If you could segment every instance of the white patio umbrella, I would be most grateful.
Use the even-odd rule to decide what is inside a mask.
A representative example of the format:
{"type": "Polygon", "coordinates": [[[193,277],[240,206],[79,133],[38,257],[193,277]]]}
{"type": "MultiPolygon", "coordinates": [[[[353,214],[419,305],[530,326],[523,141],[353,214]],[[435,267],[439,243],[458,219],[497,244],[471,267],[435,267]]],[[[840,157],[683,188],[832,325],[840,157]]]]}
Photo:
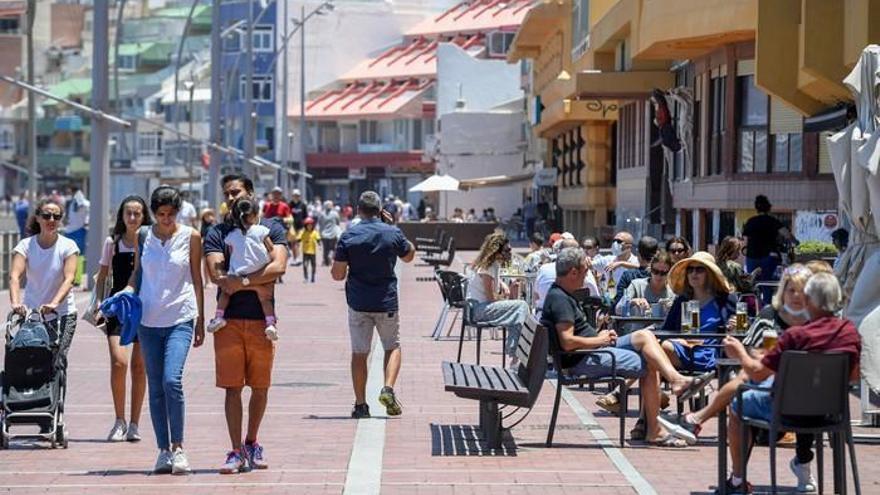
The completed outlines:
{"type": "Polygon", "coordinates": [[[872,389],[880,392],[880,329],[870,324],[877,319],[876,312],[880,310],[880,284],[876,283],[880,271],[880,178],[877,174],[880,163],[880,127],[876,124],[880,115],[880,105],[874,95],[880,83],[880,45],[869,45],[864,50],[854,69],[842,82],[853,92],[858,114],[857,121],[828,139],[830,156],[840,199],[840,210],[849,217],[853,230],[852,243],[839,261],[836,273],[843,283],[848,300],[845,315],[859,327],[863,345],[861,364],[862,376],[872,389]]]}
{"type": "Polygon", "coordinates": [[[444,192],[444,217],[448,217],[448,197],[447,195],[449,191],[459,191],[460,181],[451,176],[444,174],[435,174],[414,186],[409,189],[410,192],[444,192]]]}

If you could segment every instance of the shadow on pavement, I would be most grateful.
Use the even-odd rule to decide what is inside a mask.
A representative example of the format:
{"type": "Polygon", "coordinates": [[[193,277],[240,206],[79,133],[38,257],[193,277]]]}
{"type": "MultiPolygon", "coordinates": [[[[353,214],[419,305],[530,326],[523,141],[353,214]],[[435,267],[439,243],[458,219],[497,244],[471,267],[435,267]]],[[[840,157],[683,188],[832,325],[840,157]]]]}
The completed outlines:
{"type": "Polygon", "coordinates": [[[432,440],[432,456],[496,456],[515,457],[517,453],[517,446],[509,431],[504,430],[501,448],[497,449],[489,448],[477,426],[473,425],[440,425],[430,424],[432,440]]]}

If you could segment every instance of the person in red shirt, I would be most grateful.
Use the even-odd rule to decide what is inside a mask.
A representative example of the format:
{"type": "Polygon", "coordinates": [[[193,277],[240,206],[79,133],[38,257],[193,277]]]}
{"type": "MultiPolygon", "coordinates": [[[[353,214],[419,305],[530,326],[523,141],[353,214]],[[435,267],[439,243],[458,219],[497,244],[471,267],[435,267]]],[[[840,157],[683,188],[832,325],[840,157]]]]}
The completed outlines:
{"type": "Polygon", "coordinates": [[[272,189],[270,196],[269,201],[264,204],[262,213],[264,219],[278,218],[285,221],[291,217],[291,211],[289,205],[284,200],[282,195],[283,191],[279,186],[272,189]]]}
{"type": "MultiPolygon", "coordinates": [[[[811,317],[805,325],[791,327],[780,336],[777,345],[759,360],[750,356],[741,342],[731,336],[725,337],[724,344],[727,355],[740,360],[743,370],[753,382],[758,383],[763,387],[772,387],[774,373],[778,370],[783,351],[796,350],[820,353],[842,352],[850,355],[850,379],[855,382],[858,378],[861,347],[860,337],[854,323],[834,316],[841,307],[842,293],[838,280],[830,273],[817,273],[809,279],[804,289],[806,297],[806,309],[811,317]]],[[[744,393],[742,403],[732,402],[729,420],[729,450],[733,465],[731,478],[727,481],[728,493],[750,493],[750,487],[742,478],[742,459],[740,455],[740,431],[742,427],[739,417],[743,413],[748,417],[770,421],[772,414],[772,398],[769,392],[751,390],[744,393]]],[[[816,483],[810,469],[814,436],[798,434],[796,455],[789,465],[798,480],[798,492],[804,493],[815,490],[816,483]]]]}

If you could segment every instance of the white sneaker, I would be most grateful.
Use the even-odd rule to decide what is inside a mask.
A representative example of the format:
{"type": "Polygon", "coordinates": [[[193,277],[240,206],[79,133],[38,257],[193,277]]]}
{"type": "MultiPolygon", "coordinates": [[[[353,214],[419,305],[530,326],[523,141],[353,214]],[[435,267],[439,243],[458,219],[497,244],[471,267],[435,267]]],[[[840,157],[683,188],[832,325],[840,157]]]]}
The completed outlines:
{"type": "Polygon", "coordinates": [[[141,440],[141,436],[139,434],[138,427],[137,423],[129,423],[125,440],[129,442],[138,442],[141,440]]]}
{"type": "Polygon", "coordinates": [[[206,329],[208,333],[213,333],[221,329],[226,326],[227,322],[224,318],[220,317],[216,317],[210,321],[206,329]]]}
{"type": "Polygon", "coordinates": [[[817,491],[817,484],[815,479],[811,472],[810,463],[802,464],[798,463],[796,457],[791,459],[789,465],[791,470],[796,477],[798,482],[797,489],[797,493],[813,493],[817,491]]]}
{"type": "Polygon", "coordinates": [[[185,453],[182,448],[178,447],[171,455],[171,473],[175,475],[184,475],[191,474],[192,471],[185,453]]]}
{"type": "Polygon", "coordinates": [[[168,474],[172,472],[172,455],[169,451],[165,449],[161,449],[158,455],[153,472],[157,474],[168,474]]]}
{"type": "Polygon", "coordinates": [[[117,419],[109,434],[108,433],[107,442],[120,442],[124,441],[127,429],[126,422],[121,419],[117,419]]]}
{"type": "Polygon", "coordinates": [[[265,334],[268,339],[272,341],[277,341],[278,339],[278,333],[277,328],[273,325],[268,325],[265,330],[265,334]]]}

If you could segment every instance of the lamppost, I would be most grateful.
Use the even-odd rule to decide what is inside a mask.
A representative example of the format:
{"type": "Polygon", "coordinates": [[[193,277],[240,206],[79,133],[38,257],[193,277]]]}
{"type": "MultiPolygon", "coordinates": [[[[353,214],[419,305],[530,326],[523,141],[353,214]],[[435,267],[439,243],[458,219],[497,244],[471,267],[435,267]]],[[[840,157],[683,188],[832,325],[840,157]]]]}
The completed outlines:
{"type": "Polygon", "coordinates": [[[189,94],[188,132],[189,136],[187,155],[187,160],[189,180],[189,191],[190,201],[194,201],[193,190],[194,175],[193,152],[193,148],[194,144],[192,139],[193,135],[194,113],[194,92],[196,85],[196,81],[191,73],[191,79],[183,82],[185,88],[189,94]]]}

